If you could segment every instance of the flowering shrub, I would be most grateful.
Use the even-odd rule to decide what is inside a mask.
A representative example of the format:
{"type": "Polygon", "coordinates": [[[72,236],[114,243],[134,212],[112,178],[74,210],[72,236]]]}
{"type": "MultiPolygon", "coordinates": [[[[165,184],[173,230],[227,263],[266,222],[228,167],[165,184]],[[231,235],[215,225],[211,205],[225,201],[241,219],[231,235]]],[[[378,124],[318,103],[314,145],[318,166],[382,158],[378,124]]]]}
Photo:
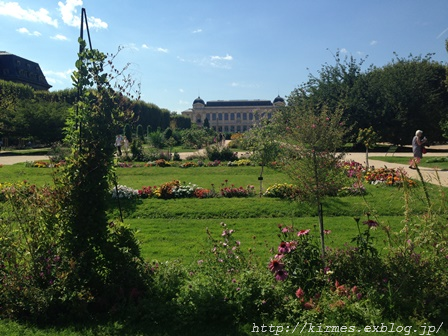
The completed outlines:
{"type": "Polygon", "coordinates": [[[345,187],[341,188],[338,192],[338,196],[361,196],[366,194],[367,193],[365,188],[363,184],[359,182],[356,182],[351,185],[353,186],[345,187]]]}
{"type": "Polygon", "coordinates": [[[128,162],[118,162],[117,165],[118,167],[123,168],[131,168],[135,166],[132,163],[128,162]]]}
{"type": "Polygon", "coordinates": [[[197,189],[201,189],[195,184],[189,183],[187,184],[177,185],[173,186],[172,190],[172,194],[174,198],[184,198],[193,197],[195,196],[195,192],[197,189]]]}
{"type": "Polygon", "coordinates": [[[232,185],[231,187],[225,187],[221,188],[220,193],[223,197],[231,198],[232,197],[245,197],[254,196],[255,194],[255,187],[252,185],[248,185],[245,189],[241,186],[237,188],[232,185]]]}
{"type": "Polygon", "coordinates": [[[404,169],[400,168],[396,169],[384,167],[385,168],[381,168],[367,171],[364,178],[368,183],[373,184],[384,184],[388,186],[401,186],[404,184],[411,187],[417,184],[411,179],[407,177],[407,173],[404,169]]]}
{"type": "Polygon", "coordinates": [[[263,195],[263,196],[270,197],[275,197],[285,199],[295,199],[297,196],[299,192],[298,188],[292,184],[284,183],[277,183],[267,188],[263,195]]]}
{"type": "Polygon", "coordinates": [[[363,173],[364,169],[362,164],[352,160],[350,161],[344,161],[340,163],[343,168],[345,171],[348,177],[357,177],[361,174],[363,173]]]}
{"type": "Polygon", "coordinates": [[[213,161],[209,161],[207,164],[208,167],[215,167],[221,165],[221,161],[219,160],[215,160],[213,161]]]}
{"type": "Polygon", "coordinates": [[[196,167],[199,165],[194,162],[190,161],[188,162],[186,162],[179,165],[180,168],[183,168],[196,167]]]}
{"type": "Polygon", "coordinates": [[[248,166],[252,165],[252,161],[248,159],[239,159],[241,160],[229,161],[227,165],[230,166],[248,166]]]}
{"type": "Polygon", "coordinates": [[[142,188],[138,190],[138,193],[141,198],[150,198],[154,196],[157,189],[157,186],[152,186],[154,187],[148,186],[144,187],[142,187],[142,188]]]}
{"type": "Polygon", "coordinates": [[[279,223],[280,236],[282,240],[278,247],[277,252],[268,265],[269,270],[273,273],[276,280],[279,281],[289,280],[292,286],[300,287],[309,294],[313,295],[319,292],[318,288],[322,286],[321,280],[317,276],[320,272],[322,268],[322,261],[321,254],[318,242],[310,235],[310,229],[298,230],[292,226],[286,226],[279,223]]]}
{"type": "Polygon", "coordinates": [[[194,192],[194,196],[200,199],[205,198],[211,198],[216,197],[216,192],[213,190],[201,188],[197,188],[194,192]]]}
{"type": "Polygon", "coordinates": [[[157,165],[155,166],[162,167],[167,167],[171,166],[170,162],[165,160],[166,159],[159,159],[157,160],[156,160],[155,164],[157,165]]]}
{"type": "Polygon", "coordinates": [[[162,184],[154,193],[155,196],[162,199],[170,199],[174,197],[173,192],[173,188],[179,186],[180,182],[176,180],[173,180],[173,181],[162,184]]]}
{"type": "Polygon", "coordinates": [[[122,199],[123,198],[127,199],[131,199],[135,198],[139,196],[139,191],[123,185],[117,185],[117,187],[113,187],[110,191],[111,194],[114,199],[118,198],[122,199]]]}

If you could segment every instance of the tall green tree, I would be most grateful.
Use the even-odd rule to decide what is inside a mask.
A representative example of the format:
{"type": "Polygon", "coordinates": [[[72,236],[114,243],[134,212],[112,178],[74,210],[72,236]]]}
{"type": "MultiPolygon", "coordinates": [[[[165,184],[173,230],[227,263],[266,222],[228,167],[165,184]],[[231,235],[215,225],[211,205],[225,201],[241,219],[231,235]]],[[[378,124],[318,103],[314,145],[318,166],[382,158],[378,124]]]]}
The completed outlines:
{"type": "Polygon", "coordinates": [[[445,81],[446,77],[446,66],[431,60],[432,54],[423,57],[419,56],[415,57],[401,58],[397,57],[392,62],[381,68],[372,69],[366,76],[367,89],[362,95],[364,109],[363,113],[371,126],[375,129],[382,140],[397,144],[410,144],[413,135],[417,129],[423,129],[430,141],[444,141],[443,135],[439,124],[448,114],[448,94],[445,81]]]}
{"type": "Polygon", "coordinates": [[[110,201],[110,189],[113,178],[114,139],[125,120],[131,116],[127,97],[132,97],[134,81],[128,76],[123,77],[123,73],[112,66],[109,73],[105,69],[110,62],[106,55],[96,50],[87,50],[85,41],[80,39],[80,52],[72,78],[80,97],[71,111],[67,122],[65,143],[71,147],[71,152],[58,183],[65,196],[62,202],[64,212],[59,215],[65,226],[64,245],[71,259],[72,270],[67,281],[75,288],[86,293],[95,303],[103,300],[113,304],[120,296],[120,288],[129,294],[132,287],[138,287],[142,285],[137,271],[140,252],[131,231],[111,221],[106,214],[110,201]],[[111,85],[115,82],[120,84],[116,87],[111,85]]]}
{"type": "Polygon", "coordinates": [[[276,113],[273,119],[276,131],[271,135],[276,135],[278,142],[282,144],[282,151],[279,156],[284,171],[298,187],[300,191],[300,200],[309,202],[317,206],[321,239],[322,255],[325,254],[323,215],[322,208],[322,199],[327,196],[336,194],[339,189],[344,185],[344,172],[338,163],[342,157],[339,151],[343,143],[343,139],[348,129],[345,125],[343,118],[344,111],[340,109],[332,111],[324,107],[319,110],[298,105],[300,106],[289,106],[276,113]]]}
{"type": "Polygon", "coordinates": [[[264,167],[276,160],[281,151],[281,143],[275,135],[276,128],[267,117],[261,117],[256,125],[243,134],[243,147],[249,149],[252,153],[252,159],[258,162],[261,167],[259,179],[260,183],[260,198],[262,195],[264,167]]]}

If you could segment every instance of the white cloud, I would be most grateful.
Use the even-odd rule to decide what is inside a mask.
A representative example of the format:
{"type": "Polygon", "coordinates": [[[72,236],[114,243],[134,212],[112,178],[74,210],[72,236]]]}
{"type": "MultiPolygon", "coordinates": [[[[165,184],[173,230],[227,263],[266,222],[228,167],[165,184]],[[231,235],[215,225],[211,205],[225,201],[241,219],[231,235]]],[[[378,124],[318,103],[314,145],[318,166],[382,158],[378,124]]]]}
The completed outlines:
{"type": "Polygon", "coordinates": [[[227,54],[226,56],[211,56],[211,59],[212,61],[217,60],[222,60],[229,61],[233,60],[233,57],[232,56],[227,54]]]}
{"type": "Polygon", "coordinates": [[[75,69],[70,69],[65,71],[57,72],[58,71],[44,70],[43,68],[43,72],[48,83],[52,85],[53,86],[60,86],[60,90],[61,89],[65,87],[70,87],[71,83],[71,76],[75,69]]]}
{"type": "Polygon", "coordinates": [[[179,92],[184,93],[184,89],[181,88],[180,87],[179,92]]]}
{"type": "MultiPolygon", "coordinates": [[[[81,18],[78,12],[77,8],[83,5],[83,0],[66,0],[64,4],[61,0],[58,3],[59,8],[62,18],[62,20],[66,25],[74,27],[80,27],[81,22],[81,18]]],[[[106,29],[108,28],[108,24],[100,19],[93,17],[88,17],[88,24],[89,28],[106,29]]]]}
{"type": "Polygon", "coordinates": [[[155,47],[149,46],[146,44],[142,44],[141,48],[145,49],[158,52],[164,53],[168,53],[169,51],[168,49],[160,47],[155,47]]]}
{"type": "Polygon", "coordinates": [[[65,41],[69,39],[65,36],[60,34],[58,34],[50,38],[57,40],[65,41]]]}
{"type": "Polygon", "coordinates": [[[37,11],[30,9],[25,9],[20,6],[18,2],[8,2],[0,1],[0,15],[9,16],[14,17],[14,18],[27,21],[43,23],[51,25],[57,28],[58,23],[56,19],[52,19],[49,15],[49,11],[43,8],[41,8],[37,11]]]}
{"type": "Polygon", "coordinates": [[[342,48],[341,50],[340,48],[340,53],[341,53],[345,54],[349,52],[348,51],[346,48],[342,48]]]}
{"type": "Polygon", "coordinates": [[[231,55],[227,54],[226,56],[210,56],[210,61],[207,63],[211,66],[216,68],[229,69],[231,68],[231,66],[229,62],[233,60],[233,58],[231,55]]]}
{"type": "Polygon", "coordinates": [[[194,34],[199,33],[200,33],[204,30],[201,29],[197,29],[191,32],[194,34]]]}
{"type": "Polygon", "coordinates": [[[43,70],[43,74],[44,73],[46,77],[56,77],[59,79],[63,79],[63,80],[67,79],[71,79],[71,76],[75,69],[68,69],[70,70],[62,71],[58,71],[60,72],[48,70],[43,70]]]}
{"type": "Polygon", "coordinates": [[[377,44],[378,42],[376,40],[372,40],[370,43],[371,46],[373,46],[377,44]]]}
{"type": "Polygon", "coordinates": [[[32,36],[41,36],[41,33],[37,31],[31,32],[26,28],[20,28],[16,30],[18,31],[18,32],[22,34],[26,34],[32,36]]]}

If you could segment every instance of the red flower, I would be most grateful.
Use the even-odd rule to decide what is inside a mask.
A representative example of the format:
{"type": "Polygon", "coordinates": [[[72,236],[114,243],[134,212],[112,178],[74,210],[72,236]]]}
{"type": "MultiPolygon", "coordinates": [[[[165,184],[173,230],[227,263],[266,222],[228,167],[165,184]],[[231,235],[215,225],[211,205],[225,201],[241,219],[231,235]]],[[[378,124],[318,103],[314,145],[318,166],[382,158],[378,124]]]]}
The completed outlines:
{"type": "Polygon", "coordinates": [[[301,287],[299,287],[296,292],[296,294],[295,292],[296,297],[300,299],[301,298],[305,295],[305,293],[301,287]]]}

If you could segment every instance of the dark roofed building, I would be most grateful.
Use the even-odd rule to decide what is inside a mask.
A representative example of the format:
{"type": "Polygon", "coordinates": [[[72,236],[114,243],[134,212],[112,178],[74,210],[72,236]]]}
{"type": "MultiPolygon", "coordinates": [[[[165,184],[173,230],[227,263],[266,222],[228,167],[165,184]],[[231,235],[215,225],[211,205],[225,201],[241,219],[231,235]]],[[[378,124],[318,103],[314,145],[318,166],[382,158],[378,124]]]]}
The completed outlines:
{"type": "Polygon", "coordinates": [[[17,83],[26,84],[37,90],[43,90],[47,91],[52,87],[48,83],[38,63],[34,62],[4,51],[0,51],[0,79],[17,83]]]}
{"type": "Polygon", "coordinates": [[[264,115],[270,118],[277,108],[285,105],[285,101],[282,97],[278,96],[273,101],[267,100],[215,100],[206,102],[198,96],[193,102],[193,108],[182,112],[182,115],[190,118],[192,123],[202,127],[206,118],[208,120],[210,127],[219,132],[243,132],[251,128],[259,119],[259,117],[264,115]]]}

